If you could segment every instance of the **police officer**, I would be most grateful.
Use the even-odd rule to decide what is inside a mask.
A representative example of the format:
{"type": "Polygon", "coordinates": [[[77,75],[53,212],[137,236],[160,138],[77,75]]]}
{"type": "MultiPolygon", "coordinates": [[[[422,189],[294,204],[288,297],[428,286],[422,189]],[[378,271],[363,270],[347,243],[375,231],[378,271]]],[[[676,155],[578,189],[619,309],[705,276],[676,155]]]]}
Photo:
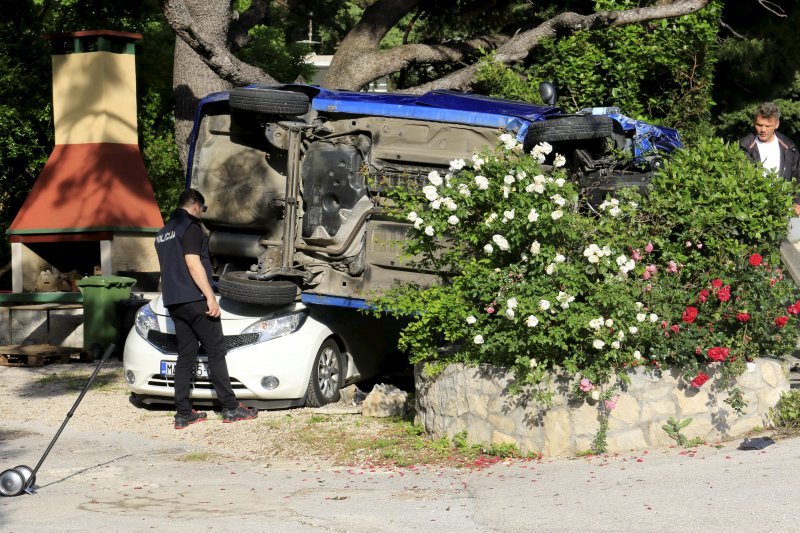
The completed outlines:
{"type": "Polygon", "coordinates": [[[193,368],[196,362],[200,343],[204,348],[207,355],[209,377],[222,407],[223,422],[227,423],[256,418],[258,413],[257,409],[251,409],[238,402],[232,389],[226,362],[226,348],[220,320],[220,309],[212,288],[212,272],[207,238],[201,226],[201,216],[207,209],[203,196],[199,191],[190,188],[180,194],[178,204],[169,221],[156,235],[155,245],[161,269],[162,299],[174,322],[178,348],[178,356],[174,379],[176,412],[174,427],[180,429],[207,419],[207,413],[193,410],[189,396],[193,368]]]}

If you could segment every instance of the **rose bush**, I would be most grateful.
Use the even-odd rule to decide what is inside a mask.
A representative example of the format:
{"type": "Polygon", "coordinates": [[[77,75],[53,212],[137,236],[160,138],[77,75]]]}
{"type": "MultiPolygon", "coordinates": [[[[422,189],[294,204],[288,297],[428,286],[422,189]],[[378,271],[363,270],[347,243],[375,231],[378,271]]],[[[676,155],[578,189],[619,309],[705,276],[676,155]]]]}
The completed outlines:
{"type": "Polygon", "coordinates": [[[414,225],[405,247],[419,268],[442,272],[442,284],[428,288],[404,285],[374,299],[378,311],[410,315],[400,346],[410,353],[412,362],[426,362],[430,368],[454,362],[488,363],[514,369],[517,387],[546,381],[556,368],[575,374],[577,394],[594,394],[596,386],[606,391],[597,398],[610,399],[610,379],[626,379],[625,369],[642,364],[655,368],[674,365],[686,371],[687,386],[702,386],[709,377],[700,370],[711,364],[736,370],[755,355],[784,355],[792,350],[800,304],[790,302],[792,285],[780,272],[776,245],[785,231],[791,205],[792,185],[772,175],[765,176],[733,148],[716,140],[678,153],[655,178],[651,193],[645,198],[628,189],[589,209],[563,167],[566,159],[545,142],[526,153],[511,134],[504,133],[495,151],[476,152],[470,160],[453,160],[447,173],[431,172],[421,190],[407,189],[394,191],[395,214],[414,225]]]}

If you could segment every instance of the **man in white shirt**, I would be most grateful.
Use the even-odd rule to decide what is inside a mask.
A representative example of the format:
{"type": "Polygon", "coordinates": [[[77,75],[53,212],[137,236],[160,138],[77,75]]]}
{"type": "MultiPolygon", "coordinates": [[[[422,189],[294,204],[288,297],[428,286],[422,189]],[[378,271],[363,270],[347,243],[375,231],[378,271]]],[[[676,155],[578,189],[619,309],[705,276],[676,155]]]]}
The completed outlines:
{"type": "MultiPolygon", "coordinates": [[[[740,139],[739,146],[753,160],[761,163],[767,171],[773,171],[787,180],[800,179],[800,154],[795,143],[785,136],[777,131],[780,124],[780,109],[774,103],[768,102],[759,105],[755,112],[754,127],[755,131],[740,139]]],[[[794,213],[800,216],[800,198],[794,198],[794,213]]]]}

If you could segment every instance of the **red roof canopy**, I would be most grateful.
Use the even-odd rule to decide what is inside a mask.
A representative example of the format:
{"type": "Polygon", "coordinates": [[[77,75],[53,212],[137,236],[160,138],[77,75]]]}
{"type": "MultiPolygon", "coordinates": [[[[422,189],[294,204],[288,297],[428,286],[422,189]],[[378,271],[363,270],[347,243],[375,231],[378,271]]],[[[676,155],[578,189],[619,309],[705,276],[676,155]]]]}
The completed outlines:
{"type": "Polygon", "coordinates": [[[12,235],[55,234],[107,231],[156,232],[164,224],[137,145],[106,143],[56,145],[40,175],[8,231],[12,235]]]}

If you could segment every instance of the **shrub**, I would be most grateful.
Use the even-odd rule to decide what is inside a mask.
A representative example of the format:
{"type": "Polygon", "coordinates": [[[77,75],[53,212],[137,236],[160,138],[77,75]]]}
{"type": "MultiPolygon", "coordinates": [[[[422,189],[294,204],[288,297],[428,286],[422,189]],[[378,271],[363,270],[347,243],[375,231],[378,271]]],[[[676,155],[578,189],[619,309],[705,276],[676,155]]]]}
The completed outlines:
{"type": "MultiPolygon", "coordinates": [[[[502,134],[498,150],[475,153],[470,161],[455,160],[444,176],[432,171],[422,191],[404,190],[395,192],[396,214],[414,224],[406,248],[419,267],[441,271],[442,285],[424,289],[414,286],[398,287],[375,300],[377,309],[412,316],[401,337],[401,347],[410,353],[411,361],[437,366],[453,362],[488,363],[514,369],[517,387],[546,381],[555,369],[566,369],[581,381],[575,392],[609,398],[608,386],[614,378],[627,379],[624,369],[636,366],[677,366],[685,370],[687,383],[702,387],[701,371],[708,365],[722,366],[720,385],[731,387],[730,377],[743,369],[746,357],[787,353],[795,341],[798,304],[791,303],[791,286],[777,268],[776,245],[789,217],[791,184],[757,170],[729,146],[716,139],[676,155],[657,176],[649,199],[627,190],[597,206],[597,212],[583,208],[579,191],[562,170],[563,158],[544,142],[525,155],[511,134],[502,134]]],[[[732,406],[742,408],[734,393],[732,406]]]]}
{"type": "Polygon", "coordinates": [[[800,391],[793,390],[787,393],[783,393],[774,408],[770,410],[770,418],[775,426],[780,428],[795,429],[800,428],[800,391]]]}

